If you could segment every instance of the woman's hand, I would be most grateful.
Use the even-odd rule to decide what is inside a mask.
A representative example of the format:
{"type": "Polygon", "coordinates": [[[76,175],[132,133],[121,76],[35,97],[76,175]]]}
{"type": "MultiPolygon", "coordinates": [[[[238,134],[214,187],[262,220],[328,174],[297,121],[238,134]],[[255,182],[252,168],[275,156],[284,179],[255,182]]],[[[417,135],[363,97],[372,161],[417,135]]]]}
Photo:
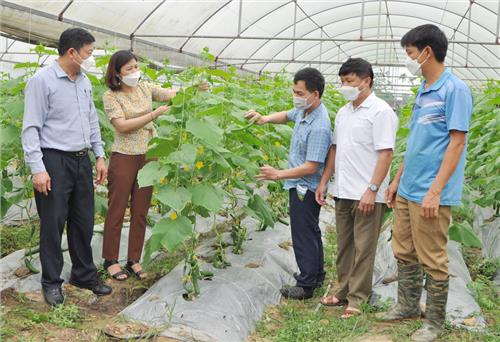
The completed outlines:
{"type": "Polygon", "coordinates": [[[155,119],[164,114],[170,109],[170,106],[169,106],[164,105],[160,106],[152,112],[153,119],[155,119]]]}

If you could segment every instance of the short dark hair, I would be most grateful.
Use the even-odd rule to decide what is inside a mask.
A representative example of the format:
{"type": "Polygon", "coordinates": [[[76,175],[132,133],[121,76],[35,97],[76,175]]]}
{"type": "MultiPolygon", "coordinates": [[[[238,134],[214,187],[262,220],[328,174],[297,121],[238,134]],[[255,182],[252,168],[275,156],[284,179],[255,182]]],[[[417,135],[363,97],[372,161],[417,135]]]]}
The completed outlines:
{"type": "Polygon", "coordinates": [[[339,70],[338,75],[340,76],[344,76],[352,73],[356,75],[361,78],[370,77],[370,88],[373,86],[374,76],[372,65],[367,61],[361,58],[350,58],[345,62],[343,63],[339,70]]]}
{"type": "Polygon", "coordinates": [[[121,81],[119,75],[121,68],[126,64],[134,58],[137,62],[137,58],[130,50],[121,50],[116,52],[111,56],[107,69],[105,76],[105,82],[108,87],[113,91],[117,91],[121,89],[121,81]]]}
{"type": "Polygon", "coordinates": [[[60,56],[63,56],[70,48],[74,48],[78,51],[85,45],[95,42],[95,38],[87,31],[83,29],[79,28],[72,28],[64,31],[61,35],[59,39],[58,46],[58,51],[60,56]]]}
{"type": "Polygon", "coordinates": [[[294,84],[297,84],[300,80],[305,82],[306,89],[310,92],[319,91],[319,97],[321,98],[324,91],[325,85],[325,80],[323,76],[320,71],[314,68],[308,68],[310,67],[299,70],[294,76],[294,84]]]}
{"type": "Polygon", "coordinates": [[[400,42],[402,47],[411,46],[415,46],[421,52],[426,46],[430,46],[438,62],[444,62],[447,53],[448,41],[444,32],[435,25],[431,24],[425,24],[412,29],[402,37],[400,42]]]}

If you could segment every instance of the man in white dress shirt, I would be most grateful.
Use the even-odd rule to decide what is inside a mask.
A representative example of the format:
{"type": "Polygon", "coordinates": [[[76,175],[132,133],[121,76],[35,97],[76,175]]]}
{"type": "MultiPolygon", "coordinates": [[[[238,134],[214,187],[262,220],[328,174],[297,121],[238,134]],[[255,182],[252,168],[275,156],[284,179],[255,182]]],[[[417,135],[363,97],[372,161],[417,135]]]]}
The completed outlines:
{"type": "Polygon", "coordinates": [[[324,173],[316,193],[316,200],[323,205],[329,179],[335,170],[334,193],[336,216],[337,244],[337,271],[339,287],[335,294],[322,299],[322,304],[330,306],[347,306],[341,318],[347,318],[360,313],[360,304],[368,300],[372,290],[372,278],[376,247],[380,229],[383,221],[385,207],[384,194],[389,182],[389,175],[398,124],[398,118],[388,104],[373,93],[372,89],[374,74],[370,63],[360,58],[354,58],[346,61],[339,70],[342,86],[339,91],[349,102],[339,110],[336,116],[332,145],[329,152],[324,173]]]}

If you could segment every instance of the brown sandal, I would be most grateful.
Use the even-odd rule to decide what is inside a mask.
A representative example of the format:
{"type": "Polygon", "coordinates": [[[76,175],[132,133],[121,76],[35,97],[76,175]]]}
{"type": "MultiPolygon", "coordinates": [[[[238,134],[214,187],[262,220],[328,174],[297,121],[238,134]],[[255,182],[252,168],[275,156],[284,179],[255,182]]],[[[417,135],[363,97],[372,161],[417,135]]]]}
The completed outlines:
{"type": "Polygon", "coordinates": [[[332,307],[339,306],[343,306],[347,304],[347,300],[343,299],[339,299],[334,295],[330,295],[332,296],[328,296],[321,298],[320,303],[325,306],[334,306],[332,307]],[[336,301],[335,301],[332,299],[336,299],[336,301]]]}
{"type": "Polygon", "coordinates": [[[347,307],[344,311],[342,315],[339,317],[342,319],[348,319],[352,317],[361,315],[362,312],[359,309],[347,307]]]}

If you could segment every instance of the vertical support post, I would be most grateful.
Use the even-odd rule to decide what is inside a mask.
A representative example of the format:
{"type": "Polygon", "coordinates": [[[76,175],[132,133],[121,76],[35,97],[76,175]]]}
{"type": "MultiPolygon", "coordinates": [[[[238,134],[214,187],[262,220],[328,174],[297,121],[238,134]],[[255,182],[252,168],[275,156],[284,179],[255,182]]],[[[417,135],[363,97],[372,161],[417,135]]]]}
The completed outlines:
{"type": "MultiPolygon", "coordinates": [[[[388,29],[388,25],[389,27],[388,19],[389,15],[390,14],[386,13],[385,18],[385,29],[384,40],[385,38],[383,53],[383,64],[389,63],[386,58],[387,51],[387,47],[388,29]]],[[[385,64],[382,68],[384,76],[385,76],[386,72],[386,68],[385,64]]]]}
{"type": "MultiPolygon", "coordinates": [[[[474,0],[470,0],[469,10],[468,17],[468,21],[467,38],[467,42],[471,41],[470,40],[470,36],[471,20],[472,6],[474,2],[474,0]]],[[[467,44],[465,60],[465,66],[468,67],[469,48],[470,46],[471,45],[467,44]]]]}
{"type": "Polygon", "coordinates": [[[362,0],[361,9],[361,15],[360,32],[360,40],[364,39],[363,38],[364,20],[365,8],[365,4],[364,0],[362,0]]]}
{"type": "Polygon", "coordinates": [[[500,2],[499,0],[499,5],[497,13],[497,22],[496,39],[496,44],[500,44],[500,2]]]}
{"type": "MultiPolygon", "coordinates": [[[[297,9],[298,5],[297,4],[297,0],[295,0],[294,3],[294,12],[293,31],[293,38],[296,38],[296,33],[297,15],[297,9]]],[[[292,60],[296,59],[295,58],[295,45],[296,41],[294,39],[292,46],[292,60]]]]}
{"type": "MultiPolygon", "coordinates": [[[[319,67],[320,73],[322,70],[322,63],[323,45],[323,40],[321,40],[319,46],[320,50],[319,59],[319,67]]],[[[320,27],[320,30],[321,38],[323,38],[323,27],[320,27]]]]}
{"type": "MultiPolygon", "coordinates": [[[[379,39],[380,35],[380,30],[381,12],[381,0],[379,0],[378,16],[377,33],[377,39],[379,39]]],[[[375,62],[378,63],[379,49],[379,43],[377,40],[376,47],[376,55],[375,62]]]]}
{"type": "Polygon", "coordinates": [[[240,0],[239,6],[239,10],[238,25],[238,37],[240,36],[241,32],[242,13],[242,10],[243,0],[240,0]]]}

